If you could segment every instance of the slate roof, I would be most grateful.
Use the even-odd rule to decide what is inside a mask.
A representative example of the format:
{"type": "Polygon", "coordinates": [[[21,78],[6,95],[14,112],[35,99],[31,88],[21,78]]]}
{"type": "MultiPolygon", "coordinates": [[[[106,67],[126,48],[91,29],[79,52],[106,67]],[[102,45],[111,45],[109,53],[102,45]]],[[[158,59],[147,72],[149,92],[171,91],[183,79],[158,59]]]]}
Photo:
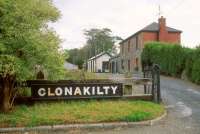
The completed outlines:
{"type": "MultiPolygon", "coordinates": [[[[131,38],[137,34],[141,32],[158,32],[159,30],[159,24],[155,22],[154,22],[150,24],[145,27],[132,35],[129,37],[120,42],[120,44],[121,44],[131,38]]],[[[181,32],[183,31],[169,27],[166,27],[168,32],[182,33],[181,32]]]]}
{"type": "MultiPolygon", "coordinates": [[[[159,30],[159,24],[155,22],[154,22],[149,25],[140,30],[141,31],[152,31],[155,32],[153,31],[158,32],[159,30]]],[[[181,32],[183,31],[179,30],[169,27],[166,27],[168,32],[181,32]]]]}
{"type": "Polygon", "coordinates": [[[102,52],[98,54],[97,55],[92,57],[89,59],[88,60],[88,61],[99,58],[100,57],[103,55],[107,54],[108,55],[111,57],[113,56],[109,53],[107,52],[102,52]]]}
{"type": "Polygon", "coordinates": [[[120,56],[119,54],[116,55],[111,57],[110,60],[117,58],[121,57],[120,56]]]}

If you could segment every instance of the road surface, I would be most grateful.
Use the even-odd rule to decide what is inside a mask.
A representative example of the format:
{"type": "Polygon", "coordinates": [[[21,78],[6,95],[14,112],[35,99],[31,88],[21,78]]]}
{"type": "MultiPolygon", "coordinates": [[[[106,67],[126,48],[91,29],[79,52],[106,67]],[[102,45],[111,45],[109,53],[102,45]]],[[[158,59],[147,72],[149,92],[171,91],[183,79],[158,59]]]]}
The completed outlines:
{"type": "Polygon", "coordinates": [[[116,129],[107,131],[89,132],[91,134],[98,134],[102,133],[107,134],[200,134],[200,86],[198,86],[189,82],[184,81],[179,79],[161,76],[161,85],[163,102],[165,103],[168,113],[168,114],[165,118],[154,125],[152,126],[148,126],[129,128],[116,129]]]}

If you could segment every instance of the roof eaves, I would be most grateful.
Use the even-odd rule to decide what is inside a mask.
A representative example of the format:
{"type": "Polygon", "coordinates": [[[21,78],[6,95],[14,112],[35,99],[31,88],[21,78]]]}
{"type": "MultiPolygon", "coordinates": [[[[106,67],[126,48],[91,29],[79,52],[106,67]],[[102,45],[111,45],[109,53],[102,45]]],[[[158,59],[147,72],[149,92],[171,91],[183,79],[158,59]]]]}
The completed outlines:
{"type": "MultiPolygon", "coordinates": [[[[121,45],[122,44],[128,40],[141,32],[157,32],[160,30],[154,27],[157,25],[159,24],[155,22],[154,22],[150,24],[145,27],[132,35],[125,39],[119,43],[121,45]]],[[[171,33],[183,33],[181,32],[183,31],[179,30],[169,27],[167,27],[168,30],[167,31],[171,33]]]]}
{"type": "Polygon", "coordinates": [[[119,43],[121,45],[122,44],[131,38],[141,33],[142,32],[157,32],[159,31],[151,30],[141,30],[137,32],[125,39],[119,43]]]}
{"type": "Polygon", "coordinates": [[[113,56],[109,59],[111,60],[117,58],[121,57],[119,56],[121,55],[115,55],[117,56],[113,56]]]}
{"type": "Polygon", "coordinates": [[[181,30],[178,30],[174,31],[167,31],[170,33],[182,33],[182,31],[181,30]]]}
{"type": "Polygon", "coordinates": [[[141,30],[133,34],[127,38],[123,40],[119,43],[120,45],[124,43],[126,41],[133,37],[143,31],[141,30]]]}
{"type": "Polygon", "coordinates": [[[113,56],[108,52],[102,52],[94,56],[87,60],[90,61],[94,59],[96,59],[101,56],[105,54],[107,54],[111,57],[113,56]]]}

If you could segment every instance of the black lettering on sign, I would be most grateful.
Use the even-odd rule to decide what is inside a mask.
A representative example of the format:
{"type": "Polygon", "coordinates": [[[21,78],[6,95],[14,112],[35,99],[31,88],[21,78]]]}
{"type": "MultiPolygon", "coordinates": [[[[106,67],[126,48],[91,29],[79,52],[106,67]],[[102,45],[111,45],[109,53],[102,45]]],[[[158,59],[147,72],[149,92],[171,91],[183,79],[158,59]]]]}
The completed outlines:
{"type": "Polygon", "coordinates": [[[116,97],[120,97],[123,95],[122,84],[118,83],[108,83],[96,84],[92,83],[92,84],[87,83],[69,84],[50,84],[44,83],[46,84],[35,84],[31,85],[32,95],[33,99],[59,99],[78,98],[101,98],[116,97]]]}

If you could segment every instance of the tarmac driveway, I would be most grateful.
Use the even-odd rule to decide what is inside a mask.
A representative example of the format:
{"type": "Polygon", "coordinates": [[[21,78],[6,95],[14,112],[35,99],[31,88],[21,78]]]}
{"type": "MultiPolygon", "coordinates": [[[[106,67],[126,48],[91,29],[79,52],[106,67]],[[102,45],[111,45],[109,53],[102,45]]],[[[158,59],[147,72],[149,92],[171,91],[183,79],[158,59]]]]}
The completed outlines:
{"type": "Polygon", "coordinates": [[[168,113],[167,117],[152,126],[148,126],[129,128],[124,128],[111,130],[107,131],[89,132],[87,133],[94,134],[98,134],[102,133],[107,134],[200,134],[200,86],[195,85],[189,82],[188,82],[178,79],[167,77],[162,76],[161,79],[161,85],[163,102],[165,103],[168,113]]]}

